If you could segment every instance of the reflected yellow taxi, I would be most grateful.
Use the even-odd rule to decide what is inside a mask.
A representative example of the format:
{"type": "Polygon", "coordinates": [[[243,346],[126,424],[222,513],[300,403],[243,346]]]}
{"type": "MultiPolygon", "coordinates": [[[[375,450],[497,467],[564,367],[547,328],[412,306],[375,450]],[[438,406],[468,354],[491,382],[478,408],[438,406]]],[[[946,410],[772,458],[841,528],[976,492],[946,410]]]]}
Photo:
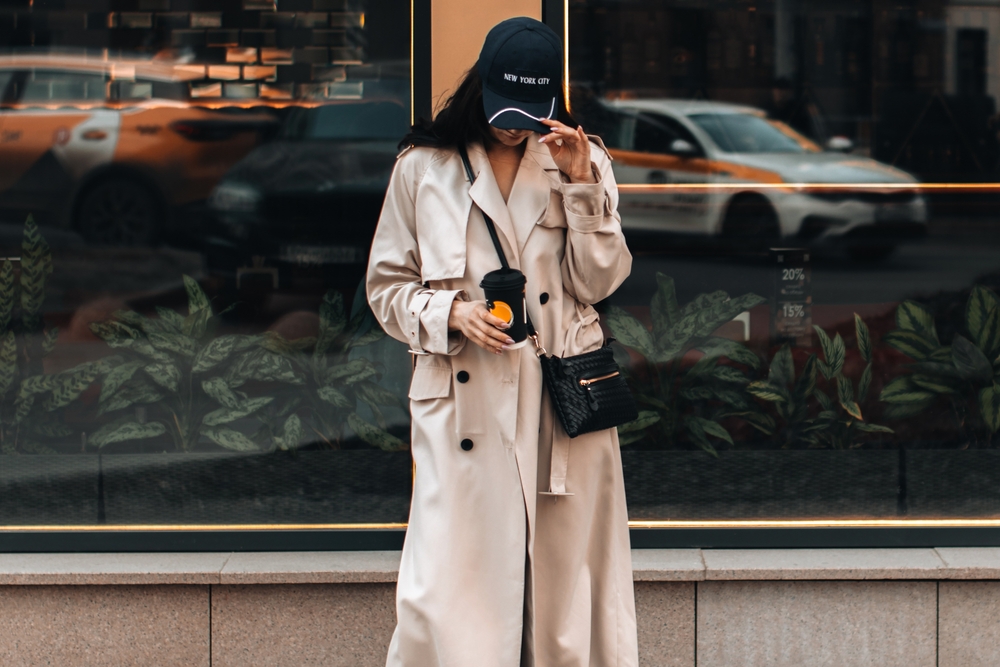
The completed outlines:
{"type": "Polygon", "coordinates": [[[110,59],[58,54],[0,55],[0,220],[20,222],[28,212],[43,223],[77,231],[90,242],[120,245],[145,245],[176,231],[183,217],[179,212],[203,202],[224,173],[258,144],[262,133],[275,122],[271,114],[235,109],[215,109],[191,103],[189,82],[205,78],[205,67],[150,60],[110,59]]]}
{"type": "Polygon", "coordinates": [[[800,246],[839,245],[856,257],[879,258],[888,255],[899,244],[926,234],[927,206],[911,174],[863,156],[821,148],[786,125],[768,119],[761,109],[719,102],[645,99],[607,101],[600,129],[614,159],[613,168],[622,192],[619,209],[626,232],[685,234],[720,239],[741,248],[762,248],[778,243],[800,246]]]}

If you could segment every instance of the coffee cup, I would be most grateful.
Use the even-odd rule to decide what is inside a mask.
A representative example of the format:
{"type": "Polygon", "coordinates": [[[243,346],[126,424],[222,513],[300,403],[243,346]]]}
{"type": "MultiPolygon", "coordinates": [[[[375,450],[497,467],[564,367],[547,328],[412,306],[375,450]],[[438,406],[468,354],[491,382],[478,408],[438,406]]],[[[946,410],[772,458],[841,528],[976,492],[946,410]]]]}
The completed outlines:
{"type": "Polygon", "coordinates": [[[486,274],[480,284],[485,293],[487,307],[492,314],[510,325],[506,332],[516,343],[508,346],[511,350],[522,347],[527,342],[527,332],[525,298],[526,279],[523,273],[515,269],[499,269],[486,274]]]}

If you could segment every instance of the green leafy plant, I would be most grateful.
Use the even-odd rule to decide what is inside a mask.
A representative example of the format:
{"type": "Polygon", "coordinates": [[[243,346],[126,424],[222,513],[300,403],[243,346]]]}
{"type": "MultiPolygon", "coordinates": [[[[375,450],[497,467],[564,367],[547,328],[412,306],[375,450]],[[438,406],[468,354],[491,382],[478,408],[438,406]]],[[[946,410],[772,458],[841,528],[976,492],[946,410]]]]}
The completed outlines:
{"type": "Polygon", "coordinates": [[[1000,299],[991,289],[976,285],[971,291],[964,313],[965,336],[955,333],[950,346],[941,345],[932,313],[914,301],[905,301],[896,308],[896,329],[885,336],[888,344],[914,360],[908,367],[909,372],[886,385],[879,398],[889,404],[886,413],[887,417],[901,419],[921,414],[939,400],[947,403],[967,444],[978,446],[990,446],[993,436],[1000,428],[1000,299]]]}
{"type": "Polygon", "coordinates": [[[108,361],[88,362],[58,373],[46,373],[42,361],[54,348],[58,334],[58,328],[46,328],[41,314],[47,281],[53,270],[51,250],[30,215],[24,226],[19,266],[21,271],[16,272],[14,261],[5,258],[0,266],[0,448],[5,454],[17,451],[50,452],[56,439],[63,441],[75,432],[63,419],[65,408],[91,386],[108,368],[108,361]]]}
{"type": "Polygon", "coordinates": [[[650,305],[652,332],[636,318],[618,307],[608,308],[605,319],[612,333],[621,344],[629,348],[643,359],[637,370],[630,368],[629,360],[622,358],[621,365],[640,408],[639,418],[618,428],[621,444],[631,444],[649,435],[673,447],[685,438],[704,451],[716,455],[714,440],[733,444],[732,436],[719,421],[727,416],[750,411],[751,403],[743,389],[750,379],[738,367],[720,362],[726,359],[753,368],[759,366],[759,358],[741,343],[710,335],[742,312],[764,302],[765,298],[749,293],[733,299],[722,291],[699,295],[683,307],[678,303],[673,279],[657,272],[657,290],[650,305]],[[694,365],[686,365],[683,358],[690,350],[698,350],[704,354],[694,365]]]}
{"type": "Polygon", "coordinates": [[[809,356],[797,378],[791,348],[786,344],[779,349],[770,363],[767,378],[747,384],[748,393],[772,406],[778,419],[773,419],[769,414],[754,411],[739,415],[767,435],[778,435],[784,447],[827,447],[845,449],[860,446],[864,434],[894,432],[887,427],[864,421],[861,405],[867,400],[873,375],[873,346],[869,329],[859,315],[855,314],[855,328],[859,354],[866,365],[856,384],[844,374],[847,347],[839,332],[832,338],[819,326],[814,327],[820,342],[822,359],[813,354],[809,356]],[[823,377],[830,391],[829,395],[818,384],[818,374],[823,377]]]}
{"type": "MultiPolygon", "coordinates": [[[[195,280],[185,274],[183,278],[188,298],[188,314],[184,316],[168,308],[157,308],[158,318],[151,318],[132,311],[118,311],[112,320],[90,325],[93,332],[122,354],[104,379],[99,399],[99,414],[117,413],[132,408],[134,412],[105,425],[90,436],[89,443],[100,448],[117,442],[170,436],[177,451],[192,451],[203,437],[226,449],[238,451],[254,451],[262,448],[234,424],[257,413],[275,400],[271,395],[254,396],[243,390],[248,383],[303,384],[285,355],[274,350],[276,335],[214,335],[219,321],[207,297],[195,280]]],[[[295,441],[297,415],[286,414],[281,433],[282,443],[295,441]]]]}
{"type": "MultiPolygon", "coordinates": [[[[319,311],[320,323],[318,337],[285,343],[274,339],[267,344],[289,361],[302,386],[290,391],[286,389],[281,402],[282,410],[303,408],[308,418],[308,428],[330,447],[339,447],[350,430],[365,442],[388,451],[406,449],[406,443],[390,433],[383,409],[390,406],[406,409],[401,399],[377,383],[381,375],[380,369],[371,360],[352,354],[357,350],[381,340],[386,335],[375,321],[364,297],[364,290],[360,286],[349,318],[345,311],[343,297],[338,291],[330,291],[325,295],[319,311]],[[362,403],[367,406],[376,423],[369,422],[357,411],[362,403]]],[[[275,431],[264,415],[263,437],[275,431]]]]}

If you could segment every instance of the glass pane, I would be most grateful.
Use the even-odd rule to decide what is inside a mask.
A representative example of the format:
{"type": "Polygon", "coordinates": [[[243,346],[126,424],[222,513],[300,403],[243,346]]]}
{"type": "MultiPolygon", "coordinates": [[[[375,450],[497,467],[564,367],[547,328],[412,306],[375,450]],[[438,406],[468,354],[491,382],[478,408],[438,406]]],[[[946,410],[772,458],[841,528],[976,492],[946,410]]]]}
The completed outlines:
{"type": "Polygon", "coordinates": [[[410,361],[404,346],[385,337],[369,313],[361,285],[370,244],[399,141],[410,123],[409,3],[395,0],[304,0],[292,10],[272,2],[153,4],[130,8],[89,3],[17,3],[0,9],[4,38],[0,77],[0,378],[0,526],[390,524],[407,520],[411,479],[406,403],[410,361]]]}
{"type": "Polygon", "coordinates": [[[641,407],[641,419],[620,429],[631,518],[663,521],[995,518],[1000,510],[1000,475],[995,468],[1000,412],[997,384],[1000,348],[1000,238],[993,223],[1000,187],[999,83],[987,64],[999,37],[1000,8],[988,3],[866,4],[850,0],[741,2],[733,0],[575,0],[569,4],[571,111],[584,127],[605,137],[620,191],[619,214],[634,257],[632,275],[599,309],[641,407]],[[677,138],[692,144],[697,151],[677,151],[677,138]]]}

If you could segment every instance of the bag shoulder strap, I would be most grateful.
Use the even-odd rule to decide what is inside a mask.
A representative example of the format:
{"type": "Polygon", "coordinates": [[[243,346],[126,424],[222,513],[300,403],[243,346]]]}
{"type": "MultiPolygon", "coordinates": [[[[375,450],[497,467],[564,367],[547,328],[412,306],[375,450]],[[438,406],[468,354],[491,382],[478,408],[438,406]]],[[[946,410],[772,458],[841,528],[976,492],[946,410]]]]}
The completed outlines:
{"type": "MultiPolygon", "coordinates": [[[[502,268],[509,269],[510,267],[497,234],[494,222],[485,212],[481,210],[484,219],[494,246],[501,263],[502,268]]],[[[462,160],[471,187],[477,178],[473,173],[465,145],[459,145],[458,150],[462,160]]]]}
{"type": "MultiPolygon", "coordinates": [[[[480,209],[501,264],[503,269],[509,269],[510,267],[497,234],[494,222],[486,212],[480,209]]],[[[458,151],[462,160],[470,186],[475,182],[476,177],[472,170],[465,145],[458,145],[458,151]]],[[[528,334],[533,340],[537,349],[544,353],[544,348],[541,348],[537,338],[537,334],[526,308],[525,309],[526,327],[528,334]]]]}

